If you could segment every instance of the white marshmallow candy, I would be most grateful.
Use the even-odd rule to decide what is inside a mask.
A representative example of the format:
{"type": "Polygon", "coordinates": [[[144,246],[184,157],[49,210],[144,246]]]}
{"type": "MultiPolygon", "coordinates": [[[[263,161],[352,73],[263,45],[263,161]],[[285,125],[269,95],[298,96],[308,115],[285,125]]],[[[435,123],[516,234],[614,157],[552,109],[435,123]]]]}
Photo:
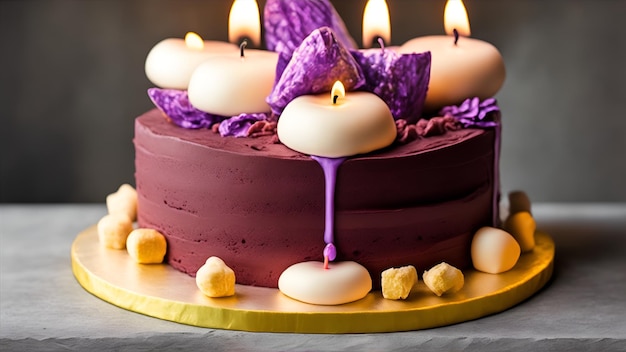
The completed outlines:
{"type": "Polygon", "coordinates": [[[107,214],[97,222],[97,230],[99,241],[105,248],[120,249],[124,249],[126,245],[127,236],[133,231],[133,224],[126,214],[107,214]]]}
{"type": "Polygon", "coordinates": [[[505,272],[513,268],[517,262],[520,256],[521,250],[520,246],[513,236],[501,229],[490,227],[483,227],[477,231],[473,238],[471,245],[471,256],[474,268],[480,271],[493,274],[505,272]]]}
{"type": "Polygon", "coordinates": [[[136,221],[137,211],[137,192],[130,184],[122,184],[116,192],[109,194],[106,198],[107,209],[109,214],[125,214],[132,221],[136,221]]]}

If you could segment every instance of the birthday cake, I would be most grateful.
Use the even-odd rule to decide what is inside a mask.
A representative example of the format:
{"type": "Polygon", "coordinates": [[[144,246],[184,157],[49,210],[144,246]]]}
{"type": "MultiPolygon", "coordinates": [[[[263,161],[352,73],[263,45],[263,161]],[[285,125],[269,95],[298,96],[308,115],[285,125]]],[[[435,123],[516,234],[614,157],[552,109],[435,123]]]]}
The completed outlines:
{"type": "MultiPolygon", "coordinates": [[[[179,128],[165,120],[159,110],[152,110],[135,121],[136,167],[139,226],[160,230],[168,239],[168,262],[177,269],[193,275],[209,256],[219,256],[235,270],[237,281],[243,284],[276,287],[279,275],[290,265],[307,260],[320,260],[324,246],[324,174],[319,164],[308,156],[271,141],[272,137],[247,138],[225,138],[209,130],[191,130],[179,128]]],[[[468,267],[470,263],[470,242],[475,231],[483,226],[491,226],[497,211],[495,130],[460,129],[346,160],[338,170],[335,199],[335,242],[339,260],[353,260],[365,266],[374,278],[379,278],[382,271],[390,267],[410,264],[427,269],[444,260],[458,267],[468,267]]]]}
{"type": "MultiPolygon", "coordinates": [[[[527,203],[511,213],[520,216],[507,223],[512,235],[499,229],[499,181],[500,111],[493,97],[503,82],[504,70],[499,52],[489,44],[468,42],[458,44],[478,47],[481,64],[449,90],[439,88],[458,67],[454,64],[451,73],[441,69],[441,49],[422,50],[423,43],[411,41],[401,48],[357,50],[339,17],[328,1],[267,1],[265,13],[266,43],[273,53],[219,45],[222,54],[209,53],[201,61],[193,52],[196,68],[179,74],[168,72],[178,66],[165,57],[171,48],[178,50],[177,43],[157,44],[146,60],[146,74],[161,87],[148,90],[156,107],[135,119],[136,190],[122,189],[111,197],[109,211],[116,209],[116,197],[133,199],[121,222],[136,218],[138,227],[151,232],[127,235],[117,222],[99,224],[100,242],[111,248],[128,248],[137,262],[167,263],[174,268],[196,278],[201,292],[213,297],[234,295],[234,284],[278,288],[288,296],[308,303],[339,304],[359,300],[372,289],[382,289],[384,298],[405,299],[417,280],[416,268],[424,272],[424,282],[438,295],[461,290],[463,283],[462,269],[470,268],[495,274],[512,269],[522,252],[532,250],[534,226],[527,203]],[[293,284],[310,275],[293,268],[314,262],[314,274],[354,263],[360,294],[327,300],[305,299],[298,286],[329,286],[317,283],[293,284]],[[253,83],[249,82],[252,72],[258,72],[253,83]],[[174,76],[177,83],[167,83],[174,76]]],[[[441,39],[457,46],[458,34],[455,27],[455,37],[427,38],[426,47],[441,39]]],[[[176,59],[184,67],[190,60],[178,54],[176,59]]]]}

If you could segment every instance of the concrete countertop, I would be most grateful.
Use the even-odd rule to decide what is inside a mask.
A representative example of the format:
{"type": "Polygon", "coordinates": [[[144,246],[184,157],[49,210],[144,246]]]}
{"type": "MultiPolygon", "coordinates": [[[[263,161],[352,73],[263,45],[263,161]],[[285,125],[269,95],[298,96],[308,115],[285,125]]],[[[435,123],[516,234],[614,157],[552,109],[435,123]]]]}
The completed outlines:
{"type": "Polygon", "coordinates": [[[626,204],[535,204],[533,210],[539,228],[552,236],[556,244],[555,269],[552,281],[530,299],[504,312],[477,320],[434,329],[397,333],[329,335],[315,334],[254,333],[201,328],[160,320],[118,308],[86,292],[76,281],[71,270],[70,247],[78,233],[98,221],[107,212],[103,204],[33,205],[0,204],[0,350],[48,351],[53,350],[179,350],[278,351],[321,351],[356,350],[360,351],[449,350],[478,350],[482,351],[525,350],[626,351],[626,204]]]}

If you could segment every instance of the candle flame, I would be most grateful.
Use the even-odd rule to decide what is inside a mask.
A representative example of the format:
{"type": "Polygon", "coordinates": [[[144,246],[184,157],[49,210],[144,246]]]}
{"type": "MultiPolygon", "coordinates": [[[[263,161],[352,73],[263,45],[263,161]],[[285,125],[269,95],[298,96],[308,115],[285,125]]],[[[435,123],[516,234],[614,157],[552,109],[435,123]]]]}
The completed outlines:
{"type": "Polygon", "coordinates": [[[249,39],[255,46],[259,47],[261,42],[260,37],[261,33],[259,8],[256,0],[234,0],[230,11],[229,20],[229,41],[236,44],[244,38],[249,39]]]}
{"type": "Polygon", "coordinates": [[[185,42],[187,47],[191,49],[200,50],[204,49],[204,42],[202,38],[197,34],[193,32],[187,32],[185,36],[185,42]]]}
{"type": "Polygon", "coordinates": [[[376,37],[381,37],[385,44],[389,44],[391,40],[391,29],[389,11],[387,4],[385,0],[368,0],[364,10],[362,32],[363,30],[363,46],[367,48],[371,47],[376,38],[376,37]]]}
{"type": "Polygon", "coordinates": [[[446,34],[451,35],[455,34],[454,33],[455,28],[459,35],[466,36],[470,36],[470,26],[467,12],[462,0],[447,0],[444,11],[444,26],[446,34]]]}
{"type": "Polygon", "coordinates": [[[345,97],[345,88],[341,81],[336,81],[333,86],[331,90],[331,100],[333,104],[337,104],[337,100],[345,97]]]}

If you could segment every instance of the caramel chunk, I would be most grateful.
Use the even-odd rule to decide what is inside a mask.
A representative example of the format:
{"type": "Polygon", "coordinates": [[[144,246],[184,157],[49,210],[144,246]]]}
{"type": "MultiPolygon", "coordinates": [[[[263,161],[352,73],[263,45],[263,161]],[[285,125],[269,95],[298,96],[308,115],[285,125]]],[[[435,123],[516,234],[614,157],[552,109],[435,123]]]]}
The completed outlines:
{"type": "Polygon", "coordinates": [[[384,298],[396,300],[401,299],[406,299],[409,295],[411,290],[417,282],[418,279],[416,270],[414,266],[409,265],[398,268],[391,268],[382,272],[381,277],[382,294],[384,298]]]}
{"type": "Polygon", "coordinates": [[[201,292],[207,296],[212,297],[223,297],[235,295],[235,275],[233,270],[225,264],[221,258],[213,256],[206,260],[206,263],[196,272],[196,283],[201,292]]]}
{"type": "Polygon", "coordinates": [[[442,296],[443,294],[454,293],[460,290],[464,285],[464,275],[460,270],[444,262],[443,262],[424,272],[423,277],[424,282],[429,289],[438,296],[442,296]]]}

